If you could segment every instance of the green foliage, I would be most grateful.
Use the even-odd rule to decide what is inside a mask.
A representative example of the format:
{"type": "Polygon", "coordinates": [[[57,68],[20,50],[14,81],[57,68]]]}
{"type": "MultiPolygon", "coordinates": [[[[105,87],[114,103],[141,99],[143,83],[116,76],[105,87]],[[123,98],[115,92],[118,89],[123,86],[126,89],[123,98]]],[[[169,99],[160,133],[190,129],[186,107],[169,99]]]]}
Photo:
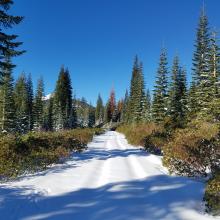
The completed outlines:
{"type": "Polygon", "coordinates": [[[28,132],[29,128],[29,124],[28,115],[29,114],[28,107],[28,93],[26,81],[26,77],[23,73],[18,79],[16,82],[14,92],[15,109],[16,125],[16,132],[23,134],[28,132]]]}
{"type": "Polygon", "coordinates": [[[72,91],[70,75],[68,70],[63,67],[62,67],[60,71],[58,79],[56,84],[56,88],[54,94],[54,104],[53,102],[54,110],[53,114],[54,118],[54,128],[55,130],[59,130],[71,128],[73,127],[72,97],[72,91]]]}
{"type": "Polygon", "coordinates": [[[168,102],[169,106],[168,111],[169,109],[169,116],[172,122],[172,127],[174,128],[178,127],[182,127],[186,124],[187,95],[186,74],[184,70],[180,67],[179,62],[179,58],[175,56],[172,71],[171,84],[169,90],[169,98],[168,102]]]}
{"type": "Polygon", "coordinates": [[[10,133],[15,132],[15,109],[14,96],[13,98],[14,92],[13,94],[14,86],[12,74],[12,69],[10,68],[10,64],[11,62],[9,58],[8,61],[8,66],[2,66],[0,76],[0,128],[2,132],[5,132],[10,133]]]}
{"type": "Polygon", "coordinates": [[[168,109],[168,78],[168,70],[167,63],[168,65],[167,58],[167,53],[165,49],[162,49],[160,57],[159,67],[158,68],[156,80],[154,88],[153,100],[152,107],[152,112],[153,120],[158,123],[159,123],[163,122],[165,117],[166,117],[168,109]]]}
{"type": "Polygon", "coordinates": [[[42,129],[43,127],[43,118],[44,114],[43,113],[44,107],[44,103],[43,99],[44,95],[44,85],[43,80],[42,78],[38,80],[38,82],[36,94],[34,100],[34,109],[33,113],[34,117],[34,130],[38,131],[42,129]]]}
{"type": "Polygon", "coordinates": [[[99,93],[96,105],[95,114],[95,121],[97,126],[98,126],[103,123],[104,119],[104,110],[103,101],[100,95],[99,93]]]}
{"type": "Polygon", "coordinates": [[[208,182],[206,188],[204,198],[205,203],[206,201],[207,211],[214,215],[220,215],[220,171],[218,171],[208,182]]]}
{"type": "Polygon", "coordinates": [[[139,123],[145,121],[146,121],[146,111],[147,113],[146,106],[146,101],[145,86],[143,72],[143,64],[139,61],[137,56],[136,55],[133,67],[132,76],[130,87],[130,94],[128,103],[126,109],[127,107],[127,115],[126,115],[128,123],[139,123]]]}

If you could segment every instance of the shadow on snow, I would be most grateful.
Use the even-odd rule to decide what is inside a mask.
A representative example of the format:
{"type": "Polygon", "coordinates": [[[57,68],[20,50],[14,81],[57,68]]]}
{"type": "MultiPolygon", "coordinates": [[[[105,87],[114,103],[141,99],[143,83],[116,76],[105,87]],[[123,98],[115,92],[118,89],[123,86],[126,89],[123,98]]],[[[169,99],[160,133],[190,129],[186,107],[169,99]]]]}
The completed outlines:
{"type": "Polygon", "coordinates": [[[163,175],[157,175],[155,176],[136,181],[131,181],[108,184],[98,188],[86,188],[71,192],[71,193],[48,197],[37,194],[29,196],[24,195],[25,189],[8,189],[3,187],[5,186],[0,187],[0,211],[1,219],[28,219],[33,220],[38,219],[65,220],[63,219],[90,220],[132,220],[137,219],[141,220],[166,219],[185,219],[179,216],[179,210],[183,208],[196,209],[194,201],[201,201],[201,197],[203,188],[203,184],[181,177],[174,177],[163,175]],[[18,210],[14,210],[14,207],[18,207],[18,210]]]}

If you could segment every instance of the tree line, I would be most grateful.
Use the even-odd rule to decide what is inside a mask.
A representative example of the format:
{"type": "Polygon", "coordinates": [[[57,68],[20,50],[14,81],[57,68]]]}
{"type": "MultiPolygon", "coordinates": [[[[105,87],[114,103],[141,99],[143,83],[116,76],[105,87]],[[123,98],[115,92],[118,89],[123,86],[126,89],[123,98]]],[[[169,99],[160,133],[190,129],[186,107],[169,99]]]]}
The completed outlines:
{"type": "Polygon", "coordinates": [[[203,10],[200,17],[197,31],[194,56],[193,57],[193,76],[189,87],[187,83],[186,70],[181,64],[179,56],[174,57],[171,71],[168,65],[167,51],[164,47],[161,51],[157,73],[153,93],[151,98],[150,91],[145,88],[145,83],[143,69],[143,64],[136,55],[135,57],[130,85],[130,92],[126,91],[125,97],[117,102],[115,96],[115,90],[111,91],[109,98],[105,106],[100,94],[95,108],[88,104],[85,99],[80,101],[73,97],[69,70],[63,67],[61,68],[55,89],[49,100],[44,100],[44,83],[42,78],[38,80],[36,92],[33,91],[33,86],[31,75],[26,76],[23,72],[14,84],[12,73],[15,66],[12,62],[12,58],[22,54],[26,51],[17,50],[22,43],[16,40],[18,36],[7,34],[8,30],[23,21],[23,17],[10,15],[8,12],[14,1],[8,0],[2,0],[0,3],[0,14],[1,18],[0,39],[1,48],[0,63],[0,128],[2,132],[12,132],[25,133],[32,130],[55,130],[70,129],[78,127],[86,127],[101,126],[106,123],[111,122],[136,123],[153,121],[157,123],[167,123],[173,128],[183,127],[193,118],[211,118],[216,121],[220,116],[219,82],[220,72],[220,56],[217,33],[210,29],[207,16],[203,10]],[[81,105],[87,106],[82,110],[78,110],[81,105]]]}
{"type": "MultiPolygon", "coordinates": [[[[186,69],[181,64],[179,56],[174,57],[171,70],[168,65],[167,51],[164,47],[161,51],[153,93],[151,98],[149,90],[146,90],[143,72],[143,63],[139,61],[138,57],[136,56],[134,61],[130,86],[130,92],[126,91],[124,99],[120,101],[120,107],[117,107],[114,100],[114,93],[112,93],[105,108],[106,109],[107,121],[113,121],[117,120],[127,124],[134,123],[148,122],[152,121],[159,124],[163,123],[167,124],[172,128],[183,128],[191,119],[218,121],[220,120],[220,50],[218,42],[217,32],[209,27],[208,19],[204,10],[203,10],[200,17],[196,35],[195,50],[193,56],[192,78],[189,87],[187,83],[186,69]],[[118,114],[121,116],[119,117],[113,117],[118,114]]],[[[100,96],[97,103],[97,110],[99,113],[100,105],[100,96]]]]}

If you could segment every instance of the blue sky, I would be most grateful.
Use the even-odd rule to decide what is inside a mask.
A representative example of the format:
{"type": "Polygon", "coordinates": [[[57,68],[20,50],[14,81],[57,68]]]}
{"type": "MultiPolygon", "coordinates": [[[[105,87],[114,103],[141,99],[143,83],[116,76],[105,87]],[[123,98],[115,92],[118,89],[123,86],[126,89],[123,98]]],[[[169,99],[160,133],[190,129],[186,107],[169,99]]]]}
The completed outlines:
{"type": "MultiPolygon", "coordinates": [[[[45,82],[45,94],[53,92],[61,65],[65,65],[70,70],[74,92],[77,97],[83,97],[95,104],[99,91],[105,101],[109,95],[111,88],[115,88],[117,98],[123,97],[126,90],[129,86],[133,61],[135,54],[138,54],[144,65],[144,69],[146,85],[152,91],[161,47],[165,45],[168,50],[169,60],[169,65],[171,65],[173,56],[178,54],[183,65],[187,68],[189,77],[190,77],[192,59],[193,47],[199,15],[203,4],[203,0],[61,0],[18,0],[13,6],[11,13],[25,16],[23,23],[13,29],[13,33],[19,34],[19,40],[24,41],[23,49],[27,50],[27,53],[20,57],[15,59],[17,66],[14,72],[15,78],[23,71],[27,73],[31,73],[35,82],[42,75],[45,82]]],[[[211,26],[220,30],[220,21],[219,16],[220,0],[205,0],[206,8],[211,26]]]]}

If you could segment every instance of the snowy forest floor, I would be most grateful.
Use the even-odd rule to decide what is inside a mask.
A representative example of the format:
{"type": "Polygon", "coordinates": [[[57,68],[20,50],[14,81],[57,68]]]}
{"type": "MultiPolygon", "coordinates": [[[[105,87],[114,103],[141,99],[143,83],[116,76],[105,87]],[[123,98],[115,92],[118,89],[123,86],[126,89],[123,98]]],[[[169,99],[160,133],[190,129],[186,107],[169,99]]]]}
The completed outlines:
{"type": "Polygon", "coordinates": [[[70,160],[61,165],[56,165],[46,171],[32,175],[27,176],[15,181],[0,185],[0,219],[8,220],[21,219],[29,220],[46,219],[51,219],[102,220],[173,220],[197,220],[220,219],[212,217],[203,213],[202,199],[205,185],[202,181],[198,181],[187,178],[168,175],[167,170],[162,166],[161,157],[155,156],[128,144],[124,136],[116,132],[108,132],[95,138],[88,146],[88,150],[82,153],[74,153],[70,160]]]}

